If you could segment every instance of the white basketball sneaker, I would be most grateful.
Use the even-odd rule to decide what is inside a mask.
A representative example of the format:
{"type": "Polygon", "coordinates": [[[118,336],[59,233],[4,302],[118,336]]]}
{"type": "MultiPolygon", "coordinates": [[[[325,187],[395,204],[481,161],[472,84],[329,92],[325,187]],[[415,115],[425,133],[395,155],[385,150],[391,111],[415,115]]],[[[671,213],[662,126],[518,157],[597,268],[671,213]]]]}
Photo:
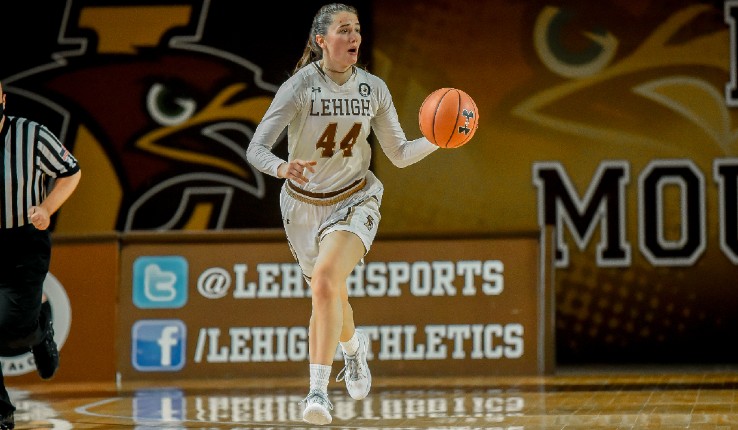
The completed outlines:
{"type": "Polygon", "coordinates": [[[306,405],[303,415],[303,420],[308,423],[316,425],[321,425],[330,424],[332,420],[330,412],[333,408],[333,406],[329,400],[326,393],[319,390],[311,390],[305,399],[300,402],[306,405]]]}
{"type": "Polygon", "coordinates": [[[363,332],[357,330],[356,332],[359,342],[359,347],[355,355],[349,356],[344,352],[345,367],[337,374],[336,381],[345,380],[347,389],[351,397],[356,400],[361,400],[367,396],[371,387],[371,374],[367,362],[367,356],[369,344],[369,340],[363,332]]]}

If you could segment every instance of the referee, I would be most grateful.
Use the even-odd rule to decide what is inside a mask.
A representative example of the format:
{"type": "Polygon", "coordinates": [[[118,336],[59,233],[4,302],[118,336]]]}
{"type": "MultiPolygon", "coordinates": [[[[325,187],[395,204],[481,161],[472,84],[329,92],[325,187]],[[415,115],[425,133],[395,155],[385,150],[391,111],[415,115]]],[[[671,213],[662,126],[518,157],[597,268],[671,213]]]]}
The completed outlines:
{"type": "MultiPolygon", "coordinates": [[[[51,244],[48,229],[51,217],[74,191],[82,175],[76,159],[46,127],[26,118],[4,115],[6,95],[0,82],[0,144],[4,150],[0,152],[0,356],[13,356],[32,351],[39,375],[44,379],[52,378],[58,366],[59,358],[52,325],[51,307],[43,295],[43,283],[49,268],[51,244]],[[53,185],[48,184],[53,179],[53,185]]],[[[15,406],[11,402],[3,380],[2,371],[0,366],[0,430],[13,430],[15,406]]]]}

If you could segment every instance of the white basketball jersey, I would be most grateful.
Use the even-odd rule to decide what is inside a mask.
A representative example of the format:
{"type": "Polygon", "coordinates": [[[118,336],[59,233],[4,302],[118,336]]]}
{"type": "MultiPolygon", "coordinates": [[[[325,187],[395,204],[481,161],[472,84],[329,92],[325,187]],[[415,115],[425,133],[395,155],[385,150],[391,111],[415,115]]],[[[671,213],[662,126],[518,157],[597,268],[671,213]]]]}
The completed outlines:
{"type": "Polygon", "coordinates": [[[310,182],[301,188],[313,192],[328,192],[340,189],[365,176],[369,168],[371,153],[368,137],[373,128],[385,153],[397,165],[401,167],[414,163],[438,148],[423,138],[408,142],[397,118],[397,114],[387,86],[381,79],[362,69],[355,67],[349,81],[339,86],[325,74],[315,61],[304,67],[284,83],[278,90],[272,103],[255,132],[248,150],[248,160],[261,171],[276,176],[277,167],[285,161],[270,152],[283,129],[288,126],[288,147],[289,159],[316,160],[315,173],[304,171],[310,182]]]}

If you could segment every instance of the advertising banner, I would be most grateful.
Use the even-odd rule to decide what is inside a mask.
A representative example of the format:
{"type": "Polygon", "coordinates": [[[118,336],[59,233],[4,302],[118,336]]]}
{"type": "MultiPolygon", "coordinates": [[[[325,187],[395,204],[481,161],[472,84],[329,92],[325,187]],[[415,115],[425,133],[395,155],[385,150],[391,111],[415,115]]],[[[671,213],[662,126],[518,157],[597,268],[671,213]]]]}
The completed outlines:
{"type": "MultiPolygon", "coordinates": [[[[210,235],[193,241],[189,235],[171,241],[139,240],[124,244],[121,257],[121,292],[117,363],[124,381],[169,378],[183,378],[305,375],[308,362],[308,325],[311,309],[310,290],[285,242],[217,241],[210,235]]],[[[538,269],[540,257],[538,237],[453,240],[389,240],[376,243],[362,265],[356,267],[347,284],[356,323],[370,338],[369,365],[380,375],[424,376],[518,374],[536,374],[546,371],[546,355],[550,346],[540,335],[544,321],[540,313],[544,282],[538,269]]],[[[344,361],[337,348],[337,371],[344,361]]]]}

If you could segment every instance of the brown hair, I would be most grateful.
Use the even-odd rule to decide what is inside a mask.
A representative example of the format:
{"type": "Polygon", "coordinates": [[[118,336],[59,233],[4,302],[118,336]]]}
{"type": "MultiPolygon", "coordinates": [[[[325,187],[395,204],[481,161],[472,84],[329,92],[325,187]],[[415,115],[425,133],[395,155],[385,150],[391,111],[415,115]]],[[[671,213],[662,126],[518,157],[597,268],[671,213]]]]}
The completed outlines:
{"type": "Polygon", "coordinates": [[[335,14],[341,12],[349,12],[358,16],[357,8],[339,3],[332,3],[321,7],[314,17],[308,39],[302,56],[293,70],[293,74],[305,66],[313,61],[323,59],[323,52],[321,47],[317,45],[316,36],[321,35],[325,36],[335,14]]]}

